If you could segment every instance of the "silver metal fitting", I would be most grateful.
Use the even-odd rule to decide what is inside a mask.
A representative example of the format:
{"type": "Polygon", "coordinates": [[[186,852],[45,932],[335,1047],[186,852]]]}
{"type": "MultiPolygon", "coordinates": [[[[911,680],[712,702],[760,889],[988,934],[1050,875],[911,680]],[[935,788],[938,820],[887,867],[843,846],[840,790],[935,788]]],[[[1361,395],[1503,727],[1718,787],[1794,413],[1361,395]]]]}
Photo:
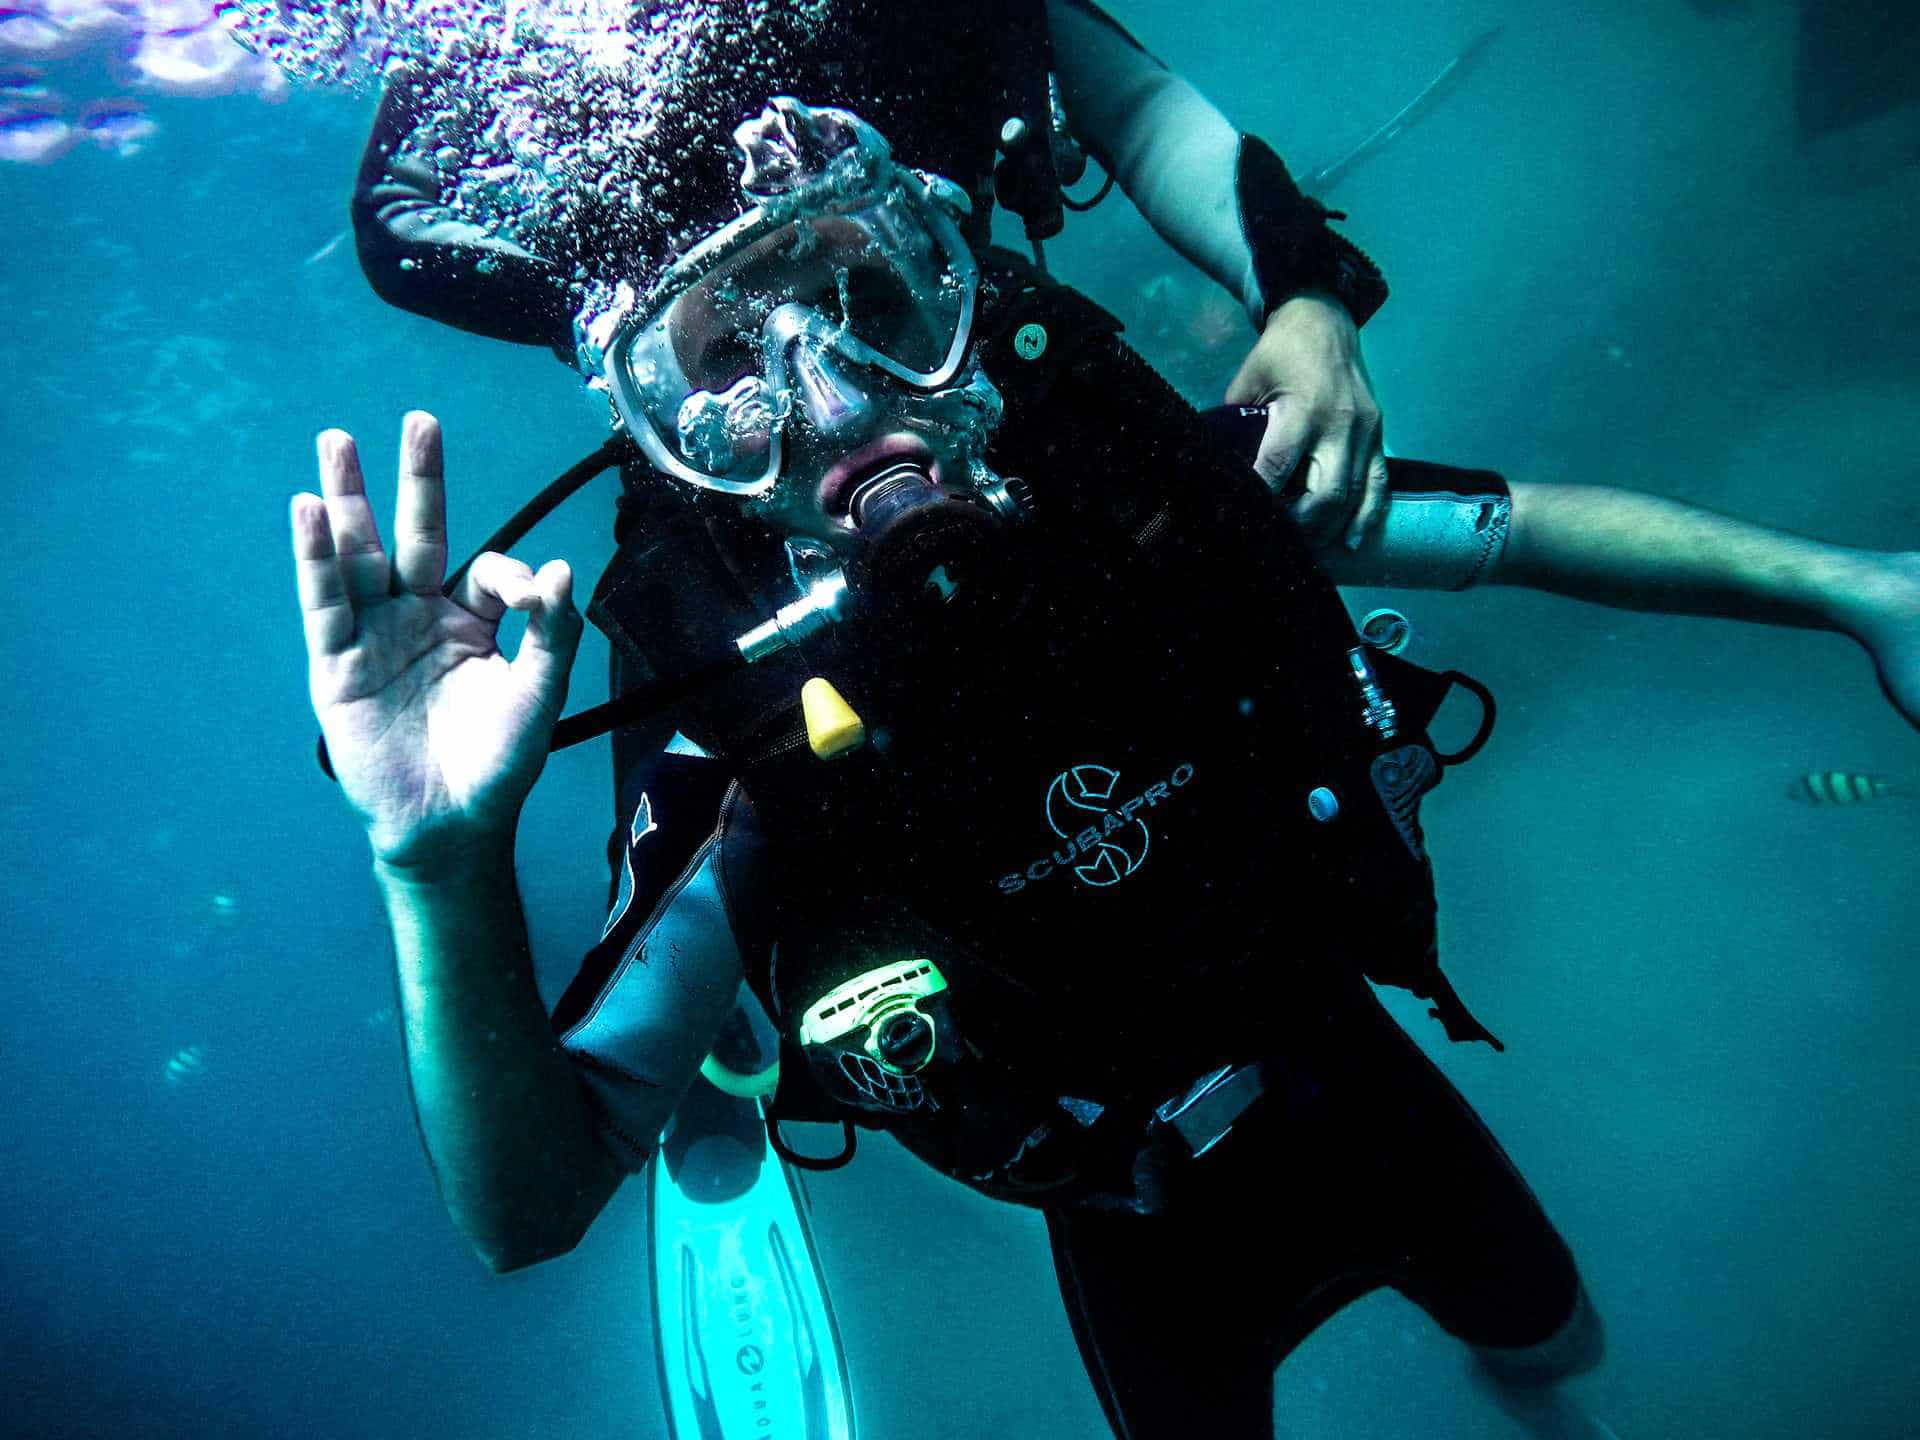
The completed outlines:
{"type": "Polygon", "coordinates": [[[1407,648],[1413,637],[1413,627],[1406,614],[1391,608],[1377,608],[1363,617],[1359,626],[1361,636],[1369,646],[1397,655],[1407,648]]]}
{"type": "Polygon", "coordinates": [[[1348,653],[1348,659],[1363,702],[1362,721],[1384,739],[1391,740],[1398,735],[1397,709],[1382,689],[1369,661],[1365,646],[1352,648],[1348,653]]]}
{"type": "Polygon", "coordinates": [[[1008,477],[985,486],[980,493],[991,509],[1005,519],[1016,521],[1028,518],[1032,511],[1031,487],[1019,477],[1008,477]]]}
{"type": "Polygon", "coordinates": [[[848,594],[846,577],[843,571],[836,569],[815,580],[802,598],[780,609],[774,617],[740,637],[735,643],[745,660],[751,664],[789,647],[800,644],[844,617],[848,594]]]}

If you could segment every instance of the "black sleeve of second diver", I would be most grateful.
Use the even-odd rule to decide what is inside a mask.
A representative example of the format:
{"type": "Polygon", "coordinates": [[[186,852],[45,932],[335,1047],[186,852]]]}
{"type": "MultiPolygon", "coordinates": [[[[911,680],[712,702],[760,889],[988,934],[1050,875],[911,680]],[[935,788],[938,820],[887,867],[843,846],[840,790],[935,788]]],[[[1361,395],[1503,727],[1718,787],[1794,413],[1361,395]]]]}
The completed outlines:
{"type": "Polygon", "coordinates": [[[442,198],[437,175],[427,163],[403,153],[402,145],[419,124],[417,92],[403,75],[388,86],[363,155],[351,203],[352,226],[362,270],[378,295],[397,307],[472,333],[510,342],[550,346],[565,360],[572,356],[572,315],[565,287],[552,267],[535,257],[490,245],[482,234],[461,235],[463,227],[440,219],[442,198]]]}
{"type": "Polygon", "coordinates": [[[1300,190],[1278,153],[1257,137],[1245,136],[1241,144],[1236,182],[1243,231],[1252,255],[1259,288],[1269,315],[1288,297],[1310,290],[1323,290],[1335,296],[1350,313],[1356,325],[1364,325],[1384,304],[1390,292],[1379,267],[1358,247],[1333,230],[1328,221],[1345,218],[1341,212],[1331,211],[1300,190]]]}

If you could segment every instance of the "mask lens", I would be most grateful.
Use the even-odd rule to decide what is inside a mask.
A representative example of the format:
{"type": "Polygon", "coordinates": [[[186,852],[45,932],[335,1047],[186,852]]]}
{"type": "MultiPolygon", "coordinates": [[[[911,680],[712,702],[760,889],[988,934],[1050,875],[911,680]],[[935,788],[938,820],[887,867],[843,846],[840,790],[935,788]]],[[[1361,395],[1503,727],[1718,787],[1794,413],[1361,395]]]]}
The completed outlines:
{"type": "Polygon", "coordinates": [[[958,330],[964,285],[938,237],[896,196],[859,211],[804,219],[759,240],[719,266],[674,300],[667,315],[668,334],[681,370],[693,385],[719,391],[762,365],[762,333],[767,317],[782,305],[798,303],[819,314],[839,334],[860,343],[907,372],[925,374],[937,370],[945,360],[958,330]]]}
{"type": "Polygon", "coordinates": [[[975,282],[971,256],[951,223],[916,195],[897,187],[859,209],[804,216],[741,243],[637,325],[609,357],[614,398],[644,447],[671,456],[671,469],[693,483],[751,493],[773,483],[778,465],[776,438],[796,398],[789,393],[796,344],[835,354],[837,362],[882,370],[909,384],[945,383],[941,374],[963,343],[975,282]],[[785,306],[802,306],[805,338],[770,336],[768,318],[785,306]],[[739,404],[751,380],[756,388],[751,411],[739,404]]]}
{"type": "Polygon", "coordinates": [[[880,207],[866,216],[860,245],[844,249],[836,269],[833,308],[826,312],[843,324],[848,334],[910,372],[925,374],[937,370],[945,360],[959,325],[960,279],[937,248],[934,236],[923,225],[906,223],[896,208],[880,207]]]}
{"type": "Polygon", "coordinates": [[[631,433],[658,465],[695,484],[737,493],[755,493],[773,482],[778,467],[778,436],[785,417],[785,400],[748,367],[736,367],[733,375],[723,375],[724,365],[706,370],[714,383],[696,383],[681,367],[668,313],[616,341],[609,360],[608,377],[615,401],[631,433]]]}

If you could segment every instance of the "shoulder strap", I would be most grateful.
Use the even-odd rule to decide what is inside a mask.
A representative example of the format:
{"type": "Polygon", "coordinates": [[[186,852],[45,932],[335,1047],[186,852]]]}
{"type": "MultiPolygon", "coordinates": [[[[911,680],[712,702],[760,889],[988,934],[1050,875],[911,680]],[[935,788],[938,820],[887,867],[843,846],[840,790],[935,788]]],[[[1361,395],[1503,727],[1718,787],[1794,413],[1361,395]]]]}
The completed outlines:
{"type": "Polygon", "coordinates": [[[1058,234],[1064,227],[1064,207],[1061,183],[1055,170],[1050,76],[1053,66],[1052,42],[1044,0],[1001,0],[999,28],[1006,37],[1001,56],[1001,114],[1007,122],[1018,121],[1018,132],[1003,129],[1000,140],[1003,156],[995,172],[995,196],[1001,205],[1022,218],[1028,239],[1036,244],[1058,234]]]}

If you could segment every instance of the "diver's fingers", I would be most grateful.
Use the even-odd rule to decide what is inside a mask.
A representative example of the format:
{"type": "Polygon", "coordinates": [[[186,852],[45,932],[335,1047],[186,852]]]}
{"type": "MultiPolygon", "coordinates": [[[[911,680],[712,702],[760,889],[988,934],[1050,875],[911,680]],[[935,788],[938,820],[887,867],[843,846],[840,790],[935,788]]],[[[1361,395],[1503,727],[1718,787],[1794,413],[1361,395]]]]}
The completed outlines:
{"type": "Polygon", "coordinates": [[[1362,494],[1357,511],[1345,537],[1345,543],[1350,550],[1357,550],[1383,521],[1390,501],[1389,476],[1384,449],[1383,431],[1376,425],[1370,436],[1364,437],[1362,494]]]}
{"type": "Polygon", "coordinates": [[[444,581],[447,553],[442,436],[437,418],[425,412],[411,411],[404,418],[400,452],[393,555],[394,571],[402,588],[422,597],[437,594],[444,581]]]}
{"type": "Polygon", "coordinates": [[[549,561],[532,579],[528,604],[528,625],[510,669],[548,714],[557,720],[564,705],[570,672],[584,626],[571,600],[571,569],[564,560],[549,561]]]}
{"type": "Polygon", "coordinates": [[[1266,425],[1254,462],[1254,469],[1275,493],[1284,497],[1296,496],[1302,488],[1309,451],[1308,438],[1309,418],[1302,405],[1282,394],[1268,401],[1266,425]]]}
{"type": "Polygon", "coordinates": [[[303,492],[294,496],[289,507],[297,587],[310,660],[336,656],[348,649],[356,629],[356,619],[335,548],[325,504],[318,496],[303,492]]]}
{"type": "Polygon", "coordinates": [[[497,551],[487,551],[478,556],[467,569],[453,597],[455,603],[489,623],[497,622],[508,608],[524,609],[528,607],[534,581],[533,572],[525,563],[497,551]]]}
{"type": "Polygon", "coordinates": [[[1345,431],[1323,433],[1312,453],[1306,493],[1293,505],[1294,520],[1312,542],[1321,543],[1329,541],[1343,529],[1351,519],[1355,495],[1350,441],[1345,431]]]}
{"type": "Polygon", "coordinates": [[[322,432],[317,440],[322,488],[328,511],[328,518],[349,597],[358,606],[389,595],[391,586],[391,566],[381,542],[367,497],[355,442],[345,431],[333,429],[322,432]]]}

